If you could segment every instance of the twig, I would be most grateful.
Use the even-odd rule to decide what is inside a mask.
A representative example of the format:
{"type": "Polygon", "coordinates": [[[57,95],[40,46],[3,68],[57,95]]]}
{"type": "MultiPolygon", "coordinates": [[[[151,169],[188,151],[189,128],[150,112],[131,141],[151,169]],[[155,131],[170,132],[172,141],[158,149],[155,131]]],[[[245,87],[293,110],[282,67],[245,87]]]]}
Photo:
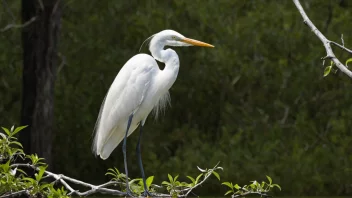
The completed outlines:
{"type": "Polygon", "coordinates": [[[341,45],[333,41],[328,41],[331,43],[335,45],[336,46],[337,46],[342,49],[352,54],[352,50],[348,49],[349,48],[344,47],[344,43],[343,45],[341,45]]]}
{"type": "MultiPolygon", "coordinates": [[[[67,195],[87,196],[95,193],[99,193],[113,195],[115,195],[122,196],[127,194],[123,192],[115,189],[106,188],[109,186],[112,186],[118,184],[123,184],[125,183],[114,181],[110,181],[106,183],[99,185],[95,185],[84,182],[64,175],[62,174],[56,174],[46,170],[44,172],[45,177],[51,177],[60,182],[64,187],[70,191],[67,195]],[[67,182],[68,182],[90,188],[89,190],[83,192],[79,192],[79,191],[72,188],[67,182]]],[[[223,169],[220,167],[218,167],[219,162],[214,168],[208,170],[202,180],[198,183],[195,186],[179,190],[176,191],[180,193],[185,192],[187,192],[183,195],[178,195],[178,197],[187,197],[190,192],[194,189],[202,184],[209,178],[213,171],[217,170],[218,169],[223,169]]],[[[40,169],[40,168],[34,165],[28,164],[13,164],[10,166],[11,168],[24,167],[31,168],[37,171],[41,170],[40,169]]],[[[170,195],[168,194],[156,193],[152,193],[153,198],[154,197],[170,197],[170,195]]]]}
{"type": "Polygon", "coordinates": [[[0,32],[4,32],[12,28],[23,28],[29,25],[35,21],[36,19],[36,17],[32,17],[31,19],[27,21],[23,24],[9,24],[3,28],[1,30],[0,28],[0,32]]]}
{"type": "Polygon", "coordinates": [[[253,194],[257,194],[261,196],[262,198],[262,196],[265,197],[272,197],[269,195],[264,193],[258,192],[246,192],[246,193],[234,195],[230,196],[233,198],[239,197],[243,197],[250,194],[252,195],[253,194]]]}
{"type": "Polygon", "coordinates": [[[347,69],[347,67],[338,60],[332,50],[331,45],[332,44],[333,44],[350,53],[352,53],[351,50],[348,49],[341,45],[327,39],[316,27],[308,17],[299,1],[300,0],[293,0],[293,1],[300,13],[303,19],[305,24],[313,31],[316,36],[320,39],[324,46],[326,50],[327,56],[323,58],[325,59],[327,58],[332,60],[335,64],[342,72],[346,74],[351,78],[352,78],[352,73],[351,71],[347,69]]]}
{"type": "MultiPolygon", "coordinates": [[[[105,187],[118,183],[116,182],[108,182],[104,184],[99,185],[95,185],[84,182],[61,174],[56,174],[49,171],[44,171],[44,174],[50,176],[59,181],[70,191],[70,195],[87,196],[91,194],[99,192],[100,193],[107,193],[111,195],[125,195],[125,193],[118,190],[106,188],[105,187]],[[91,189],[84,192],[80,192],[76,190],[73,189],[66,181],[76,184],[91,188],[91,189]]],[[[13,164],[12,163],[11,168],[20,167],[28,167],[33,169],[39,171],[39,168],[33,165],[27,164],[13,164]]]]}
{"type": "Polygon", "coordinates": [[[28,188],[30,189],[26,189],[12,193],[0,196],[0,198],[6,198],[15,197],[23,194],[30,195],[28,191],[32,188],[28,188]]]}
{"type": "Polygon", "coordinates": [[[344,43],[343,34],[341,34],[341,38],[342,46],[344,46],[344,43]]]}
{"type": "Polygon", "coordinates": [[[183,189],[178,191],[179,192],[186,192],[186,194],[178,196],[181,197],[187,197],[190,192],[197,187],[204,183],[211,175],[213,171],[217,169],[221,169],[221,167],[216,167],[218,166],[220,162],[219,162],[213,167],[215,168],[210,169],[205,175],[202,181],[196,184],[195,186],[188,188],[183,189]]]}

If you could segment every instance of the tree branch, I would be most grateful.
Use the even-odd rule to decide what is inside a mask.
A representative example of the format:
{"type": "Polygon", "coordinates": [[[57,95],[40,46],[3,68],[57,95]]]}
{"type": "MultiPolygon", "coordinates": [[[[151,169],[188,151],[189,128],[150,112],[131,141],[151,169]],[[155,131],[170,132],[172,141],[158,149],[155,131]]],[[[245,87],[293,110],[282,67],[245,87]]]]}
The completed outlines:
{"type": "MultiPolygon", "coordinates": [[[[56,174],[49,171],[45,171],[44,174],[53,178],[58,181],[63,185],[70,191],[69,195],[87,196],[92,194],[95,193],[100,193],[114,195],[125,195],[125,193],[118,190],[106,188],[104,188],[118,183],[116,182],[111,182],[111,181],[104,184],[99,185],[95,185],[91,184],[60,174],[56,174]],[[66,181],[83,186],[87,187],[92,189],[83,192],[79,192],[78,190],[74,190],[66,181]]],[[[12,163],[11,168],[22,167],[27,167],[39,171],[39,168],[33,165],[27,164],[13,164],[12,163]]]]}
{"type": "MultiPolygon", "coordinates": [[[[55,180],[60,182],[63,186],[70,191],[69,196],[75,195],[80,196],[86,196],[97,193],[98,193],[121,196],[126,195],[126,193],[115,189],[107,188],[105,187],[112,186],[118,184],[125,184],[125,183],[113,181],[110,181],[106,183],[99,185],[95,185],[84,182],[61,174],[56,174],[49,171],[43,171],[46,176],[54,178],[55,180]],[[90,188],[91,189],[83,192],[79,192],[78,190],[74,190],[67,182],[69,182],[90,188]]],[[[13,164],[9,167],[13,168],[20,167],[24,167],[31,168],[39,172],[39,168],[33,165],[29,164],[13,164]]],[[[170,195],[168,194],[156,193],[152,193],[153,197],[170,197],[170,195]]],[[[5,196],[12,197],[15,193],[17,194],[26,193],[28,190],[24,191],[22,191],[16,192],[5,196]]],[[[186,196],[182,196],[180,197],[184,197],[186,196]]]]}
{"type": "Polygon", "coordinates": [[[337,43],[333,41],[330,41],[331,44],[333,44],[338,47],[352,54],[352,50],[349,49],[345,47],[344,46],[337,43]]]}
{"type": "Polygon", "coordinates": [[[18,191],[13,193],[7,194],[0,196],[0,198],[7,198],[16,197],[24,194],[28,196],[30,195],[29,190],[31,189],[23,189],[25,190],[18,191]]]}
{"type": "Polygon", "coordinates": [[[187,192],[183,195],[179,195],[179,197],[187,197],[190,192],[197,187],[204,183],[212,174],[212,172],[216,170],[217,169],[221,169],[223,168],[219,167],[218,166],[220,162],[218,162],[213,168],[208,170],[203,178],[203,180],[202,180],[198,183],[192,187],[187,188],[179,190],[180,191],[176,191],[181,193],[183,192],[187,192]]]}
{"type": "MultiPolygon", "coordinates": [[[[71,196],[75,195],[80,196],[87,196],[96,193],[122,196],[127,194],[126,193],[115,189],[108,188],[106,187],[113,186],[119,184],[125,184],[124,182],[110,181],[106,183],[99,185],[95,185],[84,182],[61,174],[56,174],[46,170],[44,172],[45,178],[50,177],[55,179],[55,181],[59,181],[69,192],[68,195],[71,196]],[[79,192],[79,191],[72,188],[67,182],[79,185],[90,188],[89,190],[83,192],[79,192]]],[[[217,167],[218,163],[214,168],[208,170],[202,180],[194,186],[176,191],[180,193],[186,192],[182,195],[178,195],[178,197],[187,197],[190,192],[197,187],[204,183],[212,174],[212,172],[218,169],[222,169],[221,167],[217,167]]],[[[28,164],[13,164],[9,167],[14,168],[25,167],[34,169],[39,172],[40,168],[34,165],[28,164]]],[[[156,193],[152,193],[152,197],[170,197],[170,194],[156,193]]],[[[19,191],[5,196],[11,197],[15,194],[27,193],[28,189],[27,190],[19,191]]]]}
{"type": "Polygon", "coordinates": [[[235,195],[230,196],[233,198],[240,197],[245,197],[246,195],[250,195],[257,194],[261,196],[262,197],[272,197],[269,195],[264,193],[258,192],[246,192],[246,193],[235,195]]]}
{"type": "Polygon", "coordinates": [[[23,28],[29,25],[35,21],[36,19],[36,17],[32,17],[31,19],[27,21],[23,24],[16,24],[12,23],[5,26],[4,28],[0,29],[0,32],[4,32],[12,28],[23,28]]]}
{"type": "Polygon", "coordinates": [[[332,44],[333,44],[346,51],[350,53],[352,52],[352,50],[348,49],[341,45],[335,42],[328,40],[316,27],[308,17],[299,1],[300,0],[293,0],[293,1],[301,15],[303,19],[305,24],[313,31],[316,36],[320,39],[324,46],[327,54],[323,59],[331,59],[340,70],[351,78],[352,78],[352,73],[351,71],[347,69],[347,67],[338,60],[332,50],[331,45],[332,44]]]}

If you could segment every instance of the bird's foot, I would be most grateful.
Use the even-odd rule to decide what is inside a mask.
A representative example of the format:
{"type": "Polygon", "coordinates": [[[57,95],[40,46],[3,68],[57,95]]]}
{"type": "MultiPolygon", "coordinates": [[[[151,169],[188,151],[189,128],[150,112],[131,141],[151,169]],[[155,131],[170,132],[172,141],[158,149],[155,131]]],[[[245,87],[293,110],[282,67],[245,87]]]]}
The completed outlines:
{"type": "Polygon", "coordinates": [[[135,197],[130,189],[128,188],[124,194],[125,197],[135,197]]]}
{"type": "Polygon", "coordinates": [[[145,190],[142,194],[143,197],[152,197],[151,193],[147,190],[145,190]]]}

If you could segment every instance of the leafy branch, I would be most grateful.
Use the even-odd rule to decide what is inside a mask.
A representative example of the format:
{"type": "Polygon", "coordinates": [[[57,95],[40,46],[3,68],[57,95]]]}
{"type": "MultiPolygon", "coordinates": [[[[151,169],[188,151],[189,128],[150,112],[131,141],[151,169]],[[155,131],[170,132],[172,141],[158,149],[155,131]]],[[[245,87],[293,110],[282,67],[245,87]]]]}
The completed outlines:
{"type": "Polygon", "coordinates": [[[330,59],[334,64],[332,64],[325,69],[324,72],[324,76],[327,76],[330,72],[333,65],[336,65],[342,72],[346,74],[351,78],[352,78],[352,72],[348,69],[348,65],[347,64],[352,61],[352,58],[348,59],[345,64],[345,65],[341,63],[339,59],[337,59],[332,49],[331,45],[334,45],[351,54],[352,54],[352,50],[345,47],[344,45],[343,38],[341,38],[342,42],[342,45],[339,44],[333,41],[328,40],[317,28],[308,17],[299,1],[300,0],[293,0],[293,1],[301,15],[305,24],[312,30],[316,36],[320,39],[324,46],[327,54],[326,56],[322,58],[325,62],[326,59],[330,59]]]}
{"type": "Polygon", "coordinates": [[[264,197],[270,197],[270,195],[266,194],[269,192],[275,187],[281,190],[281,188],[278,184],[274,184],[272,183],[272,179],[268,176],[266,176],[269,182],[270,183],[263,181],[260,183],[256,181],[252,181],[252,183],[251,184],[242,186],[242,187],[237,184],[232,184],[232,182],[223,182],[222,185],[224,185],[230,188],[225,194],[225,195],[232,194],[232,198],[239,197],[244,197],[244,196],[257,194],[264,197]]]}
{"type": "MultiPolygon", "coordinates": [[[[99,185],[95,185],[88,183],[60,174],[56,174],[47,170],[48,165],[44,161],[44,159],[35,154],[29,155],[25,155],[22,149],[22,145],[17,141],[16,134],[27,126],[8,129],[3,127],[4,134],[0,132],[0,198],[11,197],[21,195],[26,195],[29,197],[59,197],[66,198],[70,196],[86,196],[97,193],[122,196],[126,196],[126,181],[128,181],[131,189],[134,194],[141,197],[144,190],[143,180],[140,178],[133,179],[127,178],[125,174],[120,172],[117,168],[109,168],[106,175],[112,177],[109,182],[99,185]],[[72,188],[69,184],[76,184],[88,188],[88,190],[81,192],[72,188]],[[34,170],[34,176],[29,176],[22,168],[34,170]],[[29,162],[27,163],[15,163],[17,157],[29,162]],[[59,185],[60,188],[54,187],[59,185]]],[[[186,197],[196,188],[202,185],[213,174],[220,182],[220,176],[217,170],[223,170],[218,163],[212,168],[208,169],[204,169],[197,167],[200,172],[196,177],[186,176],[189,180],[188,182],[178,180],[179,175],[173,176],[168,173],[168,181],[163,181],[161,186],[153,184],[154,176],[148,177],[146,181],[147,188],[153,197],[186,197]],[[161,191],[164,186],[168,194],[157,192],[156,189],[161,191]]],[[[272,188],[276,187],[281,190],[280,186],[276,184],[272,184],[271,178],[267,176],[269,183],[263,182],[260,184],[255,181],[248,185],[241,187],[237,184],[234,185],[228,181],[221,184],[228,186],[230,189],[225,195],[232,193],[232,197],[244,196],[251,194],[257,194],[261,196],[268,196],[267,194],[272,188]]]]}
{"type": "Polygon", "coordinates": [[[219,162],[211,169],[202,169],[198,167],[197,166],[198,169],[201,173],[195,178],[194,178],[190,176],[186,176],[192,181],[189,183],[185,182],[181,182],[176,179],[178,179],[178,175],[173,178],[169,173],[168,175],[169,181],[164,181],[163,180],[162,185],[166,186],[171,196],[176,197],[187,197],[192,190],[196,188],[202,184],[212,175],[216,176],[219,181],[220,181],[220,177],[216,170],[223,170],[223,168],[218,166],[220,162],[219,162]]]}
{"type": "MultiPolygon", "coordinates": [[[[109,168],[106,175],[113,177],[109,182],[99,185],[95,185],[88,183],[60,174],[56,174],[47,170],[47,165],[44,161],[44,159],[39,157],[35,154],[29,155],[25,155],[23,151],[22,146],[17,140],[15,135],[27,126],[8,129],[3,127],[4,134],[0,132],[0,198],[11,197],[23,194],[33,197],[39,196],[50,197],[85,196],[97,193],[122,196],[126,195],[126,180],[128,180],[132,191],[140,197],[144,189],[143,182],[141,178],[132,179],[128,178],[116,168],[109,168]],[[70,184],[76,184],[90,189],[81,192],[72,188],[70,184]],[[34,177],[28,176],[23,168],[31,169],[35,171],[34,177]],[[14,163],[17,156],[30,162],[27,163],[14,163]],[[61,185],[61,188],[54,188],[57,184],[61,185]],[[121,190],[119,190],[109,187],[117,187],[121,190]],[[51,183],[46,183],[51,179],[51,183]]],[[[195,179],[191,176],[187,176],[191,181],[190,183],[177,181],[178,176],[174,177],[168,174],[169,182],[165,181],[162,183],[170,194],[157,193],[155,189],[160,189],[163,187],[152,184],[154,176],[148,177],[146,183],[149,190],[153,196],[160,197],[185,197],[194,189],[202,184],[208,179],[210,175],[215,175],[220,181],[220,175],[215,171],[223,168],[218,166],[219,162],[213,169],[204,169],[198,168],[201,172],[195,179]]]]}

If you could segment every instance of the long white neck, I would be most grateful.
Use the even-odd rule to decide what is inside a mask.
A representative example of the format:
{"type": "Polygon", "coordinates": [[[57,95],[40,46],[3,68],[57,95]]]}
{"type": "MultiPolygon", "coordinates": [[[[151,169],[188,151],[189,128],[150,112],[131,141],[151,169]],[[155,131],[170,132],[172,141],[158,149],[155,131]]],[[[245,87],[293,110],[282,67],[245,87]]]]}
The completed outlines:
{"type": "Polygon", "coordinates": [[[177,54],[174,50],[170,49],[163,49],[165,44],[161,43],[154,43],[156,44],[150,46],[150,50],[153,57],[157,60],[166,64],[164,69],[160,71],[160,78],[162,78],[158,80],[164,84],[160,85],[166,92],[172,86],[176,79],[178,74],[179,68],[179,59],[177,54]]]}

